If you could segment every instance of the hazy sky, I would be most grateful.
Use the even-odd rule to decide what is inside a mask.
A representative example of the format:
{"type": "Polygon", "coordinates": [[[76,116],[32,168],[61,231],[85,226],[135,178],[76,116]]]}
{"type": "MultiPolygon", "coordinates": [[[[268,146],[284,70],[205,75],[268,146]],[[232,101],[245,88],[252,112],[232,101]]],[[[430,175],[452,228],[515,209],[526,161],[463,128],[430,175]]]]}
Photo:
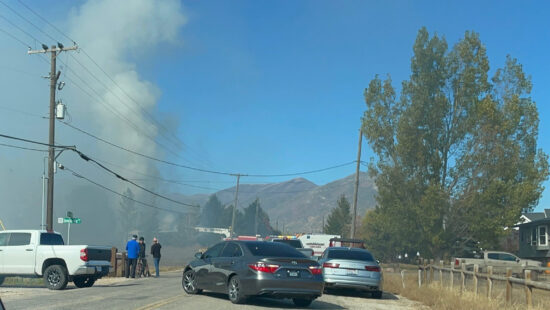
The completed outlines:
{"type": "MultiPolygon", "coordinates": [[[[207,169],[253,174],[276,174],[317,169],[352,161],[356,156],[360,118],[365,108],[363,91],[375,74],[391,74],[396,86],[409,75],[412,45],[421,26],[444,37],[452,47],[467,29],[478,32],[487,49],[492,71],[503,65],[507,53],[517,58],[533,81],[533,95],[540,112],[539,147],[550,154],[550,142],[543,138],[550,133],[550,110],[545,103],[550,99],[548,50],[550,39],[549,5],[533,1],[457,1],[449,5],[447,1],[168,1],[60,1],[50,2],[22,0],[77,41],[144,109],[138,109],[82,52],[59,56],[88,83],[78,83],[89,92],[88,85],[100,94],[93,100],[61,75],[67,86],[58,96],[67,104],[73,125],[138,151],[172,161],[207,169]],[[148,119],[149,113],[185,143],[180,145],[171,137],[158,139],[163,146],[156,145],[100,104],[98,98],[116,107],[144,132],[153,136],[157,131],[148,119]],[[102,82],[97,82],[78,65],[74,58],[87,66],[102,82]],[[105,90],[104,84],[115,90],[116,95],[105,90]]],[[[47,137],[47,121],[38,117],[7,110],[11,108],[41,116],[47,115],[48,83],[40,77],[47,75],[50,66],[36,56],[27,56],[25,46],[0,32],[0,44],[3,56],[0,61],[2,99],[0,103],[0,132],[45,141],[47,137]]],[[[115,170],[161,192],[202,193],[232,186],[235,178],[190,171],[154,163],[111,148],[58,123],[58,143],[73,144],[104,161],[115,170]],[[182,180],[185,186],[154,181],[151,176],[182,180]]],[[[12,196],[11,203],[40,205],[42,160],[43,155],[0,147],[0,193],[12,196]]],[[[0,17],[0,27],[33,47],[55,42],[0,4],[0,14],[40,40],[36,42],[0,17]]],[[[64,154],[60,159],[73,168],[120,191],[127,187],[71,154],[64,154]]],[[[72,43],[14,0],[2,0],[66,46],[72,43]]],[[[323,184],[354,173],[354,165],[304,177],[318,184],[323,184]]],[[[58,173],[58,180],[67,184],[86,184],[68,174],[58,173]]],[[[250,178],[242,178],[243,183],[283,181],[289,178],[250,178]]],[[[546,189],[538,209],[550,207],[550,191],[546,189]]],[[[373,154],[364,142],[362,160],[368,160],[373,154]]],[[[68,196],[63,187],[57,187],[55,194],[68,196]]],[[[65,75],[67,66],[60,64],[65,75]]]]}

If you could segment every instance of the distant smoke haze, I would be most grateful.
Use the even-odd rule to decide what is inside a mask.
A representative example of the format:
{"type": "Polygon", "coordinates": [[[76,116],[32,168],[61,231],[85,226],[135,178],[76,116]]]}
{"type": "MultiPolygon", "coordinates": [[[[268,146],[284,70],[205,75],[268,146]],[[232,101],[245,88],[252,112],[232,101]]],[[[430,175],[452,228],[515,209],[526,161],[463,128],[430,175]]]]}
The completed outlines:
{"type": "MultiPolygon", "coordinates": [[[[152,156],[163,157],[166,153],[146,136],[150,136],[166,144],[170,144],[173,151],[178,151],[178,145],[162,139],[159,130],[145,114],[152,114],[163,123],[156,113],[156,106],[161,93],[157,87],[139,74],[138,64],[141,59],[146,59],[163,44],[180,44],[179,31],[186,21],[180,2],[175,0],[156,1],[150,0],[118,1],[114,0],[91,0],[70,10],[65,21],[58,21],[57,25],[65,25],[64,31],[80,45],[114,80],[129,95],[139,103],[140,107],[133,102],[90,61],[83,52],[66,52],[59,56],[58,69],[62,71],[61,79],[68,85],[56,96],[68,106],[71,124],[90,131],[115,143],[152,156]],[[139,133],[103,105],[112,107],[147,134],[139,133]],[[114,92],[109,92],[80,66],[69,53],[75,57],[114,92]],[[68,80],[73,80],[95,97],[91,99],[68,80]],[[87,83],[83,83],[72,74],[69,69],[78,73],[87,83]],[[97,89],[99,98],[87,86],[97,89]]],[[[62,217],[68,209],[82,218],[83,223],[72,227],[71,238],[74,242],[118,245],[126,236],[115,236],[119,219],[116,211],[121,199],[63,171],[58,171],[56,177],[54,218],[62,217]]],[[[39,228],[40,218],[42,160],[46,154],[0,148],[0,217],[9,229],[39,228]]],[[[19,69],[26,73],[0,77],[7,100],[1,106],[12,105],[18,109],[47,117],[48,81],[37,78],[49,71],[49,66],[36,56],[28,56],[8,38],[2,37],[0,43],[12,57],[10,61],[1,60],[0,65],[19,69]]],[[[57,122],[56,142],[65,145],[75,145],[84,153],[121,166],[112,169],[128,176],[127,170],[135,170],[151,175],[158,175],[159,171],[151,161],[122,152],[76,132],[57,122]]],[[[121,193],[130,188],[138,199],[151,203],[155,201],[151,196],[111,176],[69,152],[65,152],[59,157],[59,162],[121,193]]],[[[0,109],[0,128],[3,133],[47,141],[47,120],[12,114],[0,109]]],[[[44,28],[67,46],[73,44],[49,27],[44,28]]],[[[162,192],[160,185],[148,182],[146,187],[162,192]]],[[[66,225],[53,224],[56,230],[66,234],[66,225]]],[[[135,205],[138,210],[148,209],[135,205]]],[[[167,128],[174,132],[177,128],[167,128]]]]}

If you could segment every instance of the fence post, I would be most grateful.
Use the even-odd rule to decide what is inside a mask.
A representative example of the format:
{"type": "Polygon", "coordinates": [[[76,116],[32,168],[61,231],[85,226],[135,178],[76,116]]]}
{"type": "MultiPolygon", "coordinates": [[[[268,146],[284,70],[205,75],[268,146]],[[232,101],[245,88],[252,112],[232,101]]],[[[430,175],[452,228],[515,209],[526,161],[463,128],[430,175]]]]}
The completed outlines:
{"type": "Polygon", "coordinates": [[[465,273],[464,273],[466,269],[466,265],[464,264],[463,264],[461,270],[461,286],[460,293],[462,294],[464,292],[465,288],[465,273]]]}
{"type": "Polygon", "coordinates": [[[452,290],[454,287],[454,265],[451,264],[450,279],[450,289],[452,290]]]}
{"type": "Polygon", "coordinates": [[[421,281],[422,277],[422,266],[419,266],[418,273],[418,286],[421,287],[422,285],[422,279],[421,281]]]}
{"type": "Polygon", "coordinates": [[[531,276],[531,270],[526,270],[524,271],[525,275],[525,286],[526,300],[528,309],[531,309],[532,307],[532,288],[529,284],[528,282],[530,282],[532,277],[531,276]]]}
{"type": "Polygon", "coordinates": [[[443,274],[444,262],[445,261],[441,260],[440,261],[439,278],[441,287],[443,287],[443,274]]]}
{"type": "Polygon", "coordinates": [[[401,274],[402,282],[402,287],[405,288],[405,270],[403,270],[399,273],[401,274]]]}
{"type": "Polygon", "coordinates": [[[506,301],[507,303],[511,303],[512,286],[512,282],[509,280],[512,275],[512,269],[510,268],[506,268],[506,279],[507,277],[506,284],[506,301]]]}
{"type": "Polygon", "coordinates": [[[427,275],[428,271],[427,265],[428,261],[426,260],[423,261],[424,265],[423,282],[426,286],[428,284],[427,279],[428,279],[427,275]]]}
{"type": "Polygon", "coordinates": [[[430,259],[430,277],[429,282],[430,284],[433,283],[434,279],[434,259],[430,259]]]}
{"type": "Polygon", "coordinates": [[[474,264],[474,270],[473,268],[474,275],[473,273],[474,289],[474,296],[477,296],[478,290],[478,278],[479,266],[478,264],[474,264]]]}
{"type": "Polygon", "coordinates": [[[487,269],[487,296],[490,300],[492,296],[493,281],[491,277],[492,277],[493,273],[493,266],[488,266],[487,269]]]}
{"type": "Polygon", "coordinates": [[[112,269],[113,267],[112,272],[108,273],[111,275],[109,276],[115,276],[116,278],[117,272],[117,256],[116,258],[117,249],[116,247],[112,247],[111,250],[111,257],[110,262],[112,269]]]}
{"type": "Polygon", "coordinates": [[[126,276],[127,262],[127,252],[123,252],[122,255],[121,263],[122,277],[124,277],[126,276]]]}

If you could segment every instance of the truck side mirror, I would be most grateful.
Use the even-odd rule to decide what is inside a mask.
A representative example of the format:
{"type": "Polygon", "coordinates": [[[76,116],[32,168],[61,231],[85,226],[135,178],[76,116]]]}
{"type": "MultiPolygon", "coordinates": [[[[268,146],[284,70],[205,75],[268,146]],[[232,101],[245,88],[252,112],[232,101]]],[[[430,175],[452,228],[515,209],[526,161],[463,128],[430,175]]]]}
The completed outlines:
{"type": "Polygon", "coordinates": [[[199,252],[195,253],[194,257],[197,259],[202,259],[203,252],[202,254],[202,252],[199,252]]]}

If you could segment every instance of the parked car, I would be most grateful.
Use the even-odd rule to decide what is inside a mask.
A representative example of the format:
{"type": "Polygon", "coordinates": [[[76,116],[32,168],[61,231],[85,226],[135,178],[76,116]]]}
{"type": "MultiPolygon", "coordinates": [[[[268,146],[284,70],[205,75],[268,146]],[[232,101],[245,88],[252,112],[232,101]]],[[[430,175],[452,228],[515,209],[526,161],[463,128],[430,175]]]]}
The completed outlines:
{"type": "Polygon", "coordinates": [[[330,247],[325,250],[319,262],[323,265],[322,266],[325,284],[325,288],[346,289],[354,289],[362,291],[370,292],[373,297],[378,298],[382,298],[383,282],[383,277],[381,267],[370,252],[364,249],[343,247],[330,247]]]}
{"type": "Polygon", "coordinates": [[[320,265],[316,261],[309,259],[292,247],[282,243],[259,241],[236,241],[232,240],[219,243],[211,247],[204,253],[195,253],[195,259],[186,266],[183,273],[182,284],[184,291],[189,294],[196,294],[206,290],[223,293],[227,293],[231,302],[237,304],[245,303],[249,296],[263,296],[279,298],[291,298],[295,305],[302,307],[310,305],[313,300],[322,295],[324,283],[320,265]]]}
{"type": "MultiPolygon", "coordinates": [[[[507,268],[512,268],[512,272],[516,274],[523,275],[523,270],[529,267],[541,267],[542,263],[538,261],[520,258],[513,254],[499,251],[486,251],[481,253],[480,258],[455,258],[454,267],[456,269],[460,269],[464,264],[467,270],[472,270],[475,264],[477,264],[479,268],[479,272],[483,272],[487,266],[493,266],[495,272],[502,272],[507,268]]],[[[532,275],[535,277],[538,272],[536,272],[532,275]]]]}
{"type": "Polygon", "coordinates": [[[60,290],[66,287],[70,280],[78,287],[91,287],[95,281],[108,273],[110,269],[111,248],[82,245],[65,245],[62,236],[56,233],[38,230],[9,230],[0,232],[0,285],[7,276],[42,277],[46,286],[53,290],[60,290]]]}

